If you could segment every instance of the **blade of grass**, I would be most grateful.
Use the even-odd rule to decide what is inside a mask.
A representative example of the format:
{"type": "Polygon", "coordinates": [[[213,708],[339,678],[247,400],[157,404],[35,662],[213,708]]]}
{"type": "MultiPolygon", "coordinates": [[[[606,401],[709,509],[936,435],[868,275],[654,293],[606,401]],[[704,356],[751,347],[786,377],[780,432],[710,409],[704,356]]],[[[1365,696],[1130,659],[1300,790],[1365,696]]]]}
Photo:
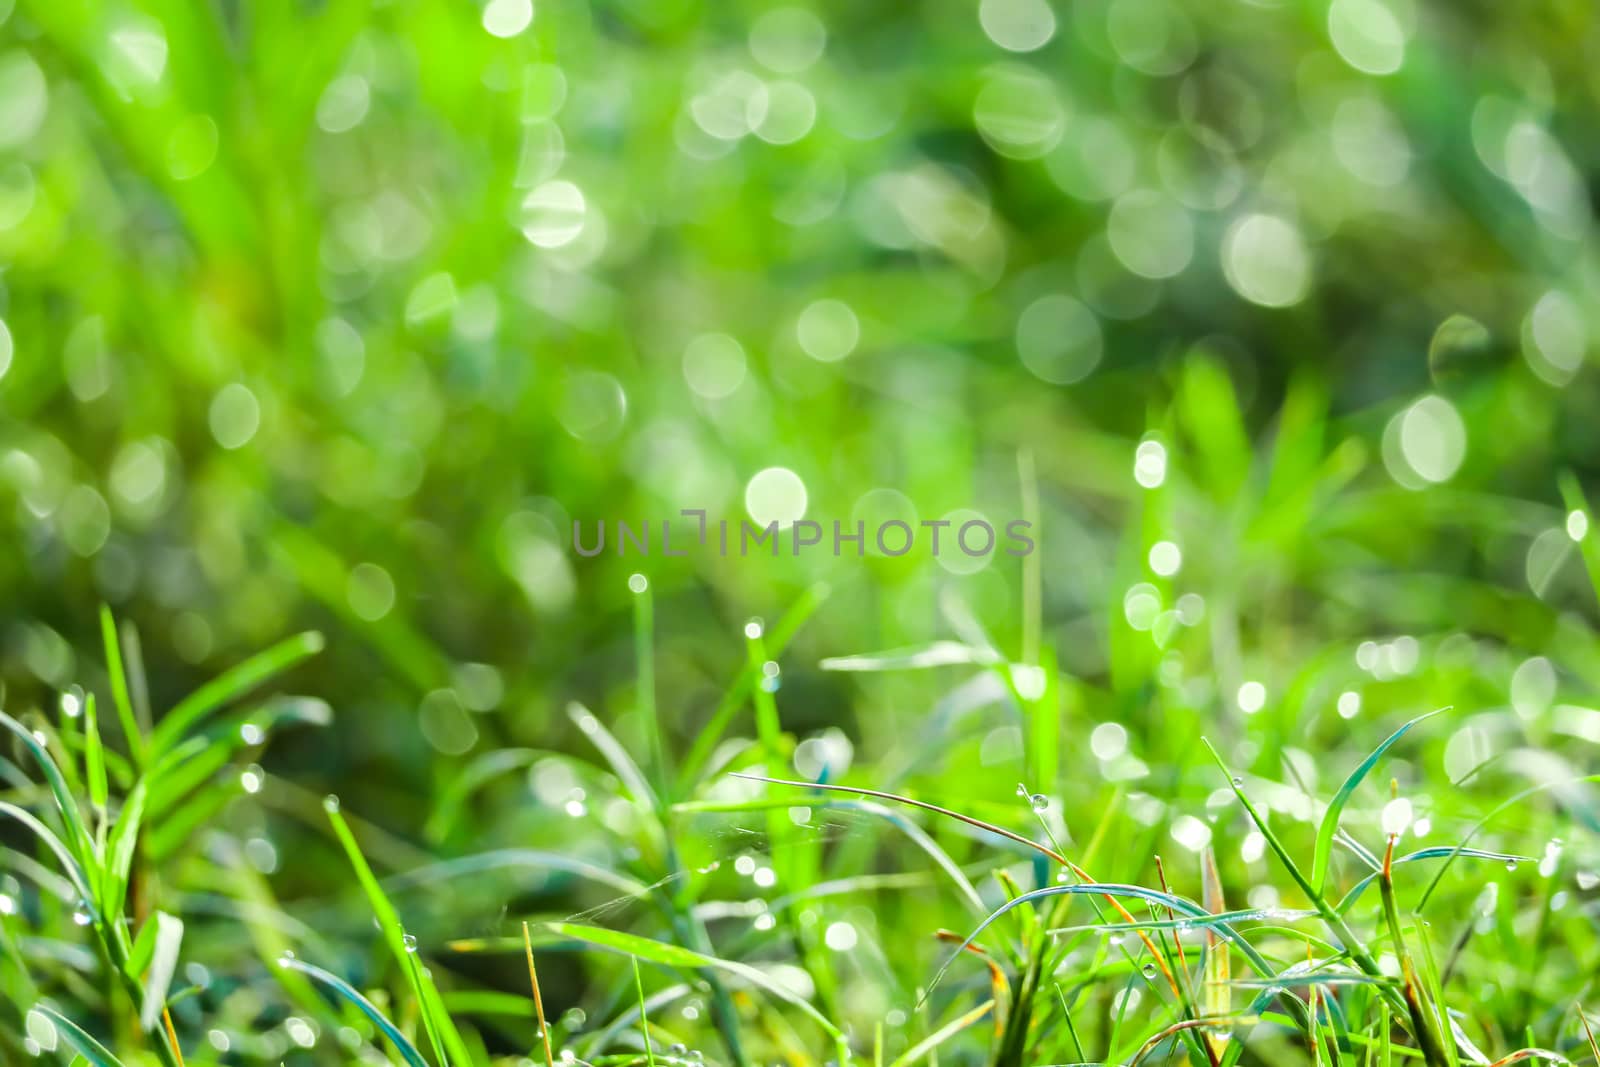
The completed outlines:
{"type": "Polygon", "coordinates": [[[456,1067],[471,1067],[473,1061],[451,1019],[443,1010],[436,988],[423,972],[414,966],[414,954],[408,946],[398,912],[383,891],[340,810],[337,798],[330,796],[324,801],[324,810],[375,916],[396,963],[411,984],[431,1038],[448,1050],[450,1061],[456,1067]]]}
{"type": "Polygon", "coordinates": [[[749,965],[712,956],[680,946],[627,933],[574,923],[552,922],[543,926],[552,933],[625,955],[633,956],[676,969],[692,971],[709,968],[725,971],[793,1006],[813,1021],[839,1044],[844,1040],[843,1032],[804,998],[787,986],[749,965]]]}
{"type": "Polygon", "coordinates": [[[979,1021],[994,1008],[994,1000],[988,1000],[946,1024],[913,1046],[891,1063],[889,1067],[905,1067],[920,1060],[952,1037],[979,1021]]]}
{"type": "Polygon", "coordinates": [[[58,1035],[80,1056],[94,1067],[123,1067],[122,1062],[110,1051],[75,1023],[53,1007],[39,1002],[32,1010],[40,1013],[53,1025],[58,1035]]]}
{"type": "Polygon", "coordinates": [[[149,755],[156,759],[177,745],[193,727],[218,708],[258,687],[274,677],[322,650],[325,641],[319,632],[308,631],[289,638],[229,669],[182,700],[156,725],[150,740],[149,755]]]}
{"type": "Polygon", "coordinates": [[[539,1036],[541,1038],[547,1067],[554,1067],[554,1059],[537,974],[528,923],[524,921],[522,925],[523,938],[539,1036]]]}
{"type": "Polygon", "coordinates": [[[150,963],[143,984],[144,995],[140,1009],[140,1024],[147,1033],[155,1028],[165,1010],[171,981],[176,969],[184,931],[183,920],[158,910],[150,921],[155,927],[150,963]]]}
{"type": "Polygon", "coordinates": [[[1442,708],[1411,719],[1392,733],[1351,772],[1333,798],[1324,814],[1317,835],[1310,882],[1318,893],[1323,890],[1331,860],[1332,846],[1341,813],[1355,790],[1370,773],[1388,750],[1416,725],[1450,709],[1442,708]]]}
{"type": "Polygon", "coordinates": [[[347,982],[328,971],[290,956],[286,956],[279,960],[280,967],[297,972],[330,989],[353,1005],[375,1025],[391,1042],[409,1067],[430,1067],[422,1055],[397,1027],[364,996],[347,982]]]}
{"type": "Polygon", "coordinates": [[[142,770],[147,756],[147,741],[139,727],[132,702],[118,638],[116,624],[109,606],[102,605],[100,615],[101,629],[114,705],[135,767],[142,770]]]}
{"type": "Polygon", "coordinates": [[[640,1025],[646,1056],[647,1067],[654,1067],[655,1062],[651,1037],[649,1031],[648,1013],[643,988],[641,972],[637,956],[632,956],[631,959],[639,1012],[640,1025]]]}

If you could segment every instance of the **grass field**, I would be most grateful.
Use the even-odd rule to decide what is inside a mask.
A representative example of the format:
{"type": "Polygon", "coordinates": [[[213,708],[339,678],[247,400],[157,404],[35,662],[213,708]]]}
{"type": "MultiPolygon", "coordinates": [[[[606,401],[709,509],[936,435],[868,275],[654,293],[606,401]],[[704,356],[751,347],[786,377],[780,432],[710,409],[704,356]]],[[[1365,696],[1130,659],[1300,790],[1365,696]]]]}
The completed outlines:
{"type": "Polygon", "coordinates": [[[659,2],[0,0],[0,1063],[449,1067],[1182,1064],[1230,1067],[1599,1063],[1600,547],[1587,500],[1600,490],[1595,124],[1600,103],[1591,5],[1362,0],[1018,0],[882,5],[659,2]],[[776,524],[777,542],[720,550],[721,524],[776,524]],[[917,540],[902,554],[872,536],[898,523],[917,540]],[[993,551],[965,549],[974,523],[999,531],[993,551]]]}

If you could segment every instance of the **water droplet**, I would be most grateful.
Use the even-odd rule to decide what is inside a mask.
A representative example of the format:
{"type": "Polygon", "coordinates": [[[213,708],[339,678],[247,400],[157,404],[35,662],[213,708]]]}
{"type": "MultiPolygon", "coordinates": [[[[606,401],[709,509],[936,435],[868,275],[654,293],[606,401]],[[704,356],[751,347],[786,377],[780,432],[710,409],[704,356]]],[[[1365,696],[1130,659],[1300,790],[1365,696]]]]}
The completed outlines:
{"type": "Polygon", "coordinates": [[[628,586],[630,590],[636,594],[642,594],[648,589],[649,585],[648,579],[642,573],[633,573],[628,580],[628,586]]]}
{"type": "Polygon", "coordinates": [[[81,927],[88,926],[92,921],[92,915],[85,907],[80,907],[72,913],[72,919],[75,924],[81,927]]]}
{"type": "Polygon", "coordinates": [[[286,966],[294,962],[296,959],[295,953],[290,950],[285,950],[279,958],[279,966],[286,966]]]}
{"type": "Polygon", "coordinates": [[[335,794],[328,794],[323,801],[323,807],[325,811],[330,814],[335,814],[339,812],[341,806],[339,797],[335,794]]]}
{"type": "Polygon", "coordinates": [[[1231,780],[1234,787],[1242,787],[1243,783],[1242,777],[1238,776],[1234,776],[1231,780]]]}
{"type": "Polygon", "coordinates": [[[403,945],[407,953],[415,953],[418,949],[418,939],[413,935],[407,933],[402,936],[403,945]]]}
{"type": "Polygon", "coordinates": [[[684,1056],[688,1050],[686,1045],[681,1043],[675,1043],[670,1046],[669,1052],[675,1056],[684,1056]]]}
{"type": "Polygon", "coordinates": [[[747,621],[744,627],[744,633],[747,638],[752,640],[762,638],[764,631],[764,625],[763,620],[758,617],[754,617],[747,621]]]}
{"type": "Polygon", "coordinates": [[[702,1050],[694,1049],[689,1052],[689,1058],[691,1062],[698,1063],[704,1063],[704,1054],[702,1050]]]}
{"type": "Polygon", "coordinates": [[[1513,872],[1517,870],[1519,864],[1517,859],[1513,858],[1507,860],[1505,864],[1505,869],[1509,872],[1513,872]]]}
{"type": "Polygon", "coordinates": [[[1031,796],[1029,800],[1030,805],[1035,812],[1042,812],[1048,809],[1049,805],[1049,798],[1040,792],[1031,796]]]}
{"type": "Polygon", "coordinates": [[[240,781],[241,787],[246,793],[255,794],[260,791],[264,783],[264,770],[258,765],[252,764],[241,773],[240,781]]]}
{"type": "Polygon", "coordinates": [[[1016,795],[1020,798],[1027,798],[1031,795],[1025,784],[1019,783],[1016,790],[1016,795]]]}
{"type": "Polygon", "coordinates": [[[1147,962],[1141,970],[1146,978],[1153,978],[1157,973],[1157,966],[1152,962],[1147,962]]]}

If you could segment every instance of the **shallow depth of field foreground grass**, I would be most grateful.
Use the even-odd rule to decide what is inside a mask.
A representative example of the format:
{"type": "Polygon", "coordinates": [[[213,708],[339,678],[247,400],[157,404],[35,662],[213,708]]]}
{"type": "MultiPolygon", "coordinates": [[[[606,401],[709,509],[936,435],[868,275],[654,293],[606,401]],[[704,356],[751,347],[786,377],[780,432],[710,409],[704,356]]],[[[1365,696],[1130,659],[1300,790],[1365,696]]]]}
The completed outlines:
{"type": "Polygon", "coordinates": [[[1446,1067],[1600,1062],[1600,544],[1589,504],[1600,497],[1599,71],[1594,0],[165,0],[0,0],[0,1066],[308,1067],[387,1063],[410,1067],[1047,1067],[1446,1067]],[[945,527],[945,549],[779,552],[576,552],[572,528],[673,520],[676,549],[692,542],[691,509],[709,519],[945,527]],[[971,556],[949,546],[954,529],[1030,522],[1035,552],[971,556]]]}
{"type": "MultiPolygon", "coordinates": [[[[130,636],[103,613],[107,682],[100,692],[72,687],[53,710],[0,718],[12,740],[3,813],[24,829],[5,851],[1,1030],[10,1056],[53,1055],[95,1063],[403,1062],[410,1065],[560,1062],[1385,1063],[1583,1062],[1596,1054],[1583,1010],[1596,960],[1593,792],[1580,759],[1600,734],[1600,712],[1567,699],[1574,681],[1553,663],[1459,631],[1293,648],[1294,666],[1257,667],[1249,651],[1236,687],[1186,665],[1237,647],[1248,582],[1144,618],[1130,601],[1110,624],[1110,682],[1090,687],[1058,669],[1054,652],[1006,654],[953,595],[943,605],[951,637],[919,648],[829,657],[822,668],[856,675],[864,691],[856,742],[834,727],[798,740],[785,718],[784,662],[798,630],[827,628],[828,590],[815,587],[777,619],[743,626],[747,657],[727,656],[726,690],[692,740],[661,726],[676,700],[656,679],[656,613],[647,580],[630,582],[636,680],[615,726],[577,702],[568,706],[575,754],[512,747],[479,751],[431,787],[426,823],[392,831],[255,763],[280,734],[328,728],[328,707],[307,697],[273,696],[324,643],[316,632],[293,637],[233,667],[160,715],[152,715],[130,636]],[[265,874],[304,863],[339,868],[332,893],[281,902],[265,874]],[[264,828],[283,818],[313,828],[320,843],[282,854],[264,828]],[[928,707],[896,706],[928,680],[943,693],[928,707]],[[1137,705],[1150,729],[1131,732],[1111,709],[1137,705]]],[[[1239,498],[1247,527],[1270,532],[1275,508],[1306,506],[1298,483],[1279,501],[1265,476],[1239,498]]],[[[1551,619],[1548,643],[1593,676],[1593,635],[1571,615],[1551,619]]],[[[1581,507],[1565,520],[1594,564],[1581,507]]],[[[1262,475],[1294,461],[1287,437],[1262,475]]],[[[1315,511],[1362,506],[1334,492],[1315,511]]],[[[1158,496],[1173,508],[1196,504],[1175,488],[1158,496]]],[[[1167,596],[1152,582],[1128,596],[1167,596]]]]}

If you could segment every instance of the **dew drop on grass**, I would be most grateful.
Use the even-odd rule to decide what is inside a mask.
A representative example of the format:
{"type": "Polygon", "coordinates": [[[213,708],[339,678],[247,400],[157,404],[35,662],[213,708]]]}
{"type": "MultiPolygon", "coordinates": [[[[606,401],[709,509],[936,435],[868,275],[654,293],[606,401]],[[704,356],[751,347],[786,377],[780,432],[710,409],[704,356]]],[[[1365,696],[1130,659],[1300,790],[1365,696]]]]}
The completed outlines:
{"type": "Polygon", "coordinates": [[[1025,784],[1019,783],[1016,790],[1016,795],[1020,798],[1028,798],[1030,794],[1025,784]]]}
{"type": "Polygon", "coordinates": [[[675,1056],[684,1056],[688,1050],[686,1045],[681,1043],[675,1043],[670,1046],[669,1052],[675,1056]]]}
{"type": "Polygon", "coordinates": [[[339,812],[341,806],[339,797],[335,794],[328,794],[323,800],[323,807],[325,811],[330,814],[335,814],[339,812]]]}
{"type": "Polygon", "coordinates": [[[628,580],[628,586],[631,591],[636,594],[642,594],[648,589],[649,585],[648,579],[642,573],[633,573],[628,580]]]}
{"type": "Polygon", "coordinates": [[[747,638],[753,640],[761,638],[764,632],[764,625],[763,620],[758,617],[753,617],[744,625],[744,633],[747,638]]]}
{"type": "Polygon", "coordinates": [[[1039,794],[1033,794],[1029,799],[1030,805],[1035,812],[1043,812],[1047,810],[1049,806],[1049,798],[1041,793],[1039,794]]]}
{"type": "Polygon", "coordinates": [[[402,935],[402,943],[407,953],[416,953],[418,950],[418,939],[413,935],[407,933],[402,935]]]}
{"type": "Polygon", "coordinates": [[[1153,978],[1157,973],[1157,966],[1152,962],[1147,962],[1141,970],[1146,978],[1153,978]]]}
{"type": "Polygon", "coordinates": [[[694,1049],[689,1052],[688,1057],[692,1063],[704,1063],[704,1052],[698,1049],[694,1049]]]}
{"type": "Polygon", "coordinates": [[[255,794],[261,790],[264,780],[264,771],[259,765],[252,764],[241,773],[240,780],[241,787],[246,793],[255,794]]]}
{"type": "Polygon", "coordinates": [[[77,926],[84,927],[89,925],[92,921],[92,917],[89,911],[81,906],[72,913],[72,920],[77,926]]]}
{"type": "Polygon", "coordinates": [[[1516,871],[1519,865],[1518,860],[1513,858],[1506,861],[1505,868],[1508,872],[1512,872],[1516,871]]]}
{"type": "Polygon", "coordinates": [[[1231,780],[1234,787],[1242,787],[1243,783],[1242,777],[1238,776],[1234,776],[1231,780]]]}

